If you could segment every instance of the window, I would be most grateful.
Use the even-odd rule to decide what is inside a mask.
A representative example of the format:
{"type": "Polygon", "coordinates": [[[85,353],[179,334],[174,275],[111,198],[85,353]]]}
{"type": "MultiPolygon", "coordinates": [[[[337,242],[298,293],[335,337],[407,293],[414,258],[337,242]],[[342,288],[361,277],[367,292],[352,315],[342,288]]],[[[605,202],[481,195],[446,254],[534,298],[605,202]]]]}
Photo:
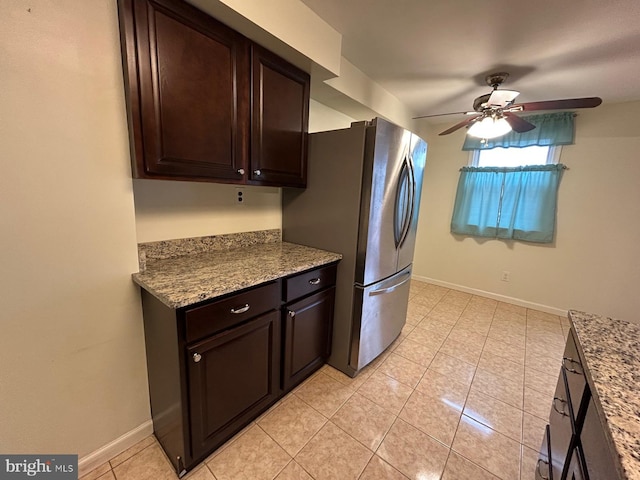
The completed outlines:
{"type": "Polygon", "coordinates": [[[521,148],[507,148],[497,147],[492,149],[472,150],[470,153],[470,166],[483,167],[512,167],[532,165],[557,164],[561,153],[562,146],[529,146],[521,148]]]}
{"type": "Polygon", "coordinates": [[[555,230],[558,186],[565,166],[558,163],[562,145],[573,143],[573,113],[559,113],[527,117],[537,128],[524,134],[510,133],[502,137],[485,142],[468,137],[463,148],[470,151],[470,165],[461,169],[450,230],[456,234],[519,240],[541,243],[549,243],[553,241],[555,230]]]}

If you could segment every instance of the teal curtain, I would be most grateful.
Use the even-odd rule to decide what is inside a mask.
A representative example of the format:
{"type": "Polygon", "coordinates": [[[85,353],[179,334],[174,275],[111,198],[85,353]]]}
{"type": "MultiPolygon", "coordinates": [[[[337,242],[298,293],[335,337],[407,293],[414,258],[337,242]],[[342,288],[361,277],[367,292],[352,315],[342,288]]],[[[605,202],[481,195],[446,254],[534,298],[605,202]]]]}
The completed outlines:
{"type": "Polygon", "coordinates": [[[521,117],[525,119],[536,126],[536,128],[528,132],[521,133],[511,132],[503,136],[491,139],[484,140],[467,135],[462,150],[466,151],[471,150],[490,149],[498,147],[516,147],[520,148],[534,145],[545,146],[565,145],[574,143],[574,119],[575,115],[572,111],[546,114],[526,116],[521,117]]]}
{"type": "Polygon", "coordinates": [[[451,233],[485,237],[522,240],[539,243],[552,243],[554,236],[556,218],[558,186],[564,169],[564,164],[507,168],[483,167],[464,167],[461,171],[451,224],[451,233]]]}

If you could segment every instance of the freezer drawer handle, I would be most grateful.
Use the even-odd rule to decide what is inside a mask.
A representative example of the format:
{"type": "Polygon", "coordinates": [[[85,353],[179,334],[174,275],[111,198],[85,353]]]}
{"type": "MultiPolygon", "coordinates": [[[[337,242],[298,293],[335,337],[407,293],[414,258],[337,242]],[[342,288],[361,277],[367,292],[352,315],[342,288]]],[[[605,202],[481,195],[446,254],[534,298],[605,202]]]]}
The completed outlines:
{"type": "Polygon", "coordinates": [[[231,308],[230,312],[233,314],[241,314],[246,312],[250,309],[250,305],[248,303],[243,306],[244,307],[235,308],[231,308]]]}
{"type": "Polygon", "coordinates": [[[390,287],[382,289],[376,290],[371,291],[369,294],[370,296],[379,295],[391,292],[393,291],[410,280],[410,273],[408,272],[404,274],[407,275],[407,278],[400,282],[390,287]]]}
{"type": "Polygon", "coordinates": [[[310,279],[308,283],[312,285],[318,285],[320,283],[321,279],[319,278],[313,278],[315,279],[310,279]]]}

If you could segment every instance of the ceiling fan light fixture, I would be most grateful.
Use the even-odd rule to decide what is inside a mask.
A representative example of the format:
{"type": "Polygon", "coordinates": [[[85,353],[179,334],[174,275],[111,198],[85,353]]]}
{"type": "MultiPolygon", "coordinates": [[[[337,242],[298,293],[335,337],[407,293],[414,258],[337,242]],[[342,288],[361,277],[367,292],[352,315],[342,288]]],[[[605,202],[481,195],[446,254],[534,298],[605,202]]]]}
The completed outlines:
{"type": "Polygon", "coordinates": [[[504,117],[486,116],[486,117],[472,124],[470,128],[468,129],[467,134],[476,138],[487,139],[495,138],[506,134],[513,130],[511,126],[504,117]]]}

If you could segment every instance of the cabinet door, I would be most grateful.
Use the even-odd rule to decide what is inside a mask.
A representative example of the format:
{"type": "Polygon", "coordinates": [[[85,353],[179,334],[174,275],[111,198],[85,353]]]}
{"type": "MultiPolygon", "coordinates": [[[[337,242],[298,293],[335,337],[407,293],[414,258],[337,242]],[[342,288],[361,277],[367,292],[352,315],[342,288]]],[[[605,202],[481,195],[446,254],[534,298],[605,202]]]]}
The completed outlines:
{"type": "Polygon", "coordinates": [[[176,178],[202,180],[213,179],[230,182],[241,182],[244,178],[240,170],[246,168],[249,114],[248,84],[249,60],[249,43],[244,37],[184,2],[175,0],[120,0],[120,15],[122,36],[127,62],[128,98],[131,139],[135,148],[134,175],[143,178],[176,178]]]}
{"type": "Polygon", "coordinates": [[[554,479],[561,479],[575,441],[574,432],[574,428],[569,397],[567,394],[567,384],[565,376],[565,372],[561,370],[552,405],[549,418],[549,438],[551,461],[551,466],[554,479]]]}
{"type": "Polygon", "coordinates": [[[289,305],[284,309],[285,321],[284,347],[283,390],[288,391],[324,364],[330,353],[335,287],[326,290],[289,305]]]}
{"type": "Polygon", "coordinates": [[[595,401],[592,396],[588,403],[584,424],[581,434],[581,443],[586,465],[586,473],[589,480],[609,480],[614,478],[618,478],[615,473],[617,469],[614,461],[616,453],[611,447],[610,441],[604,429],[609,428],[601,419],[596,409],[595,401]]]}
{"type": "Polygon", "coordinates": [[[566,480],[586,480],[587,477],[585,476],[584,472],[582,455],[581,454],[580,447],[576,446],[573,451],[573,452],[566,477],[566,480]]]}
{"type": "Polygon", "coordinates": [[[305,187],[306,183],[306,170],[309,88],[309,76],[270,52],[256,45],[252,45],[252,103],[251,166],[250,179],[256,184],[305,187]]]}
{"type": "Polygon", "coordinates": [[[244,426],[279,397],[280,345],[281,330],[278,311],[272,311],[245,324],[188,347],[187,354],[192,455],[195,460],[220,445],[244,426]]]}

